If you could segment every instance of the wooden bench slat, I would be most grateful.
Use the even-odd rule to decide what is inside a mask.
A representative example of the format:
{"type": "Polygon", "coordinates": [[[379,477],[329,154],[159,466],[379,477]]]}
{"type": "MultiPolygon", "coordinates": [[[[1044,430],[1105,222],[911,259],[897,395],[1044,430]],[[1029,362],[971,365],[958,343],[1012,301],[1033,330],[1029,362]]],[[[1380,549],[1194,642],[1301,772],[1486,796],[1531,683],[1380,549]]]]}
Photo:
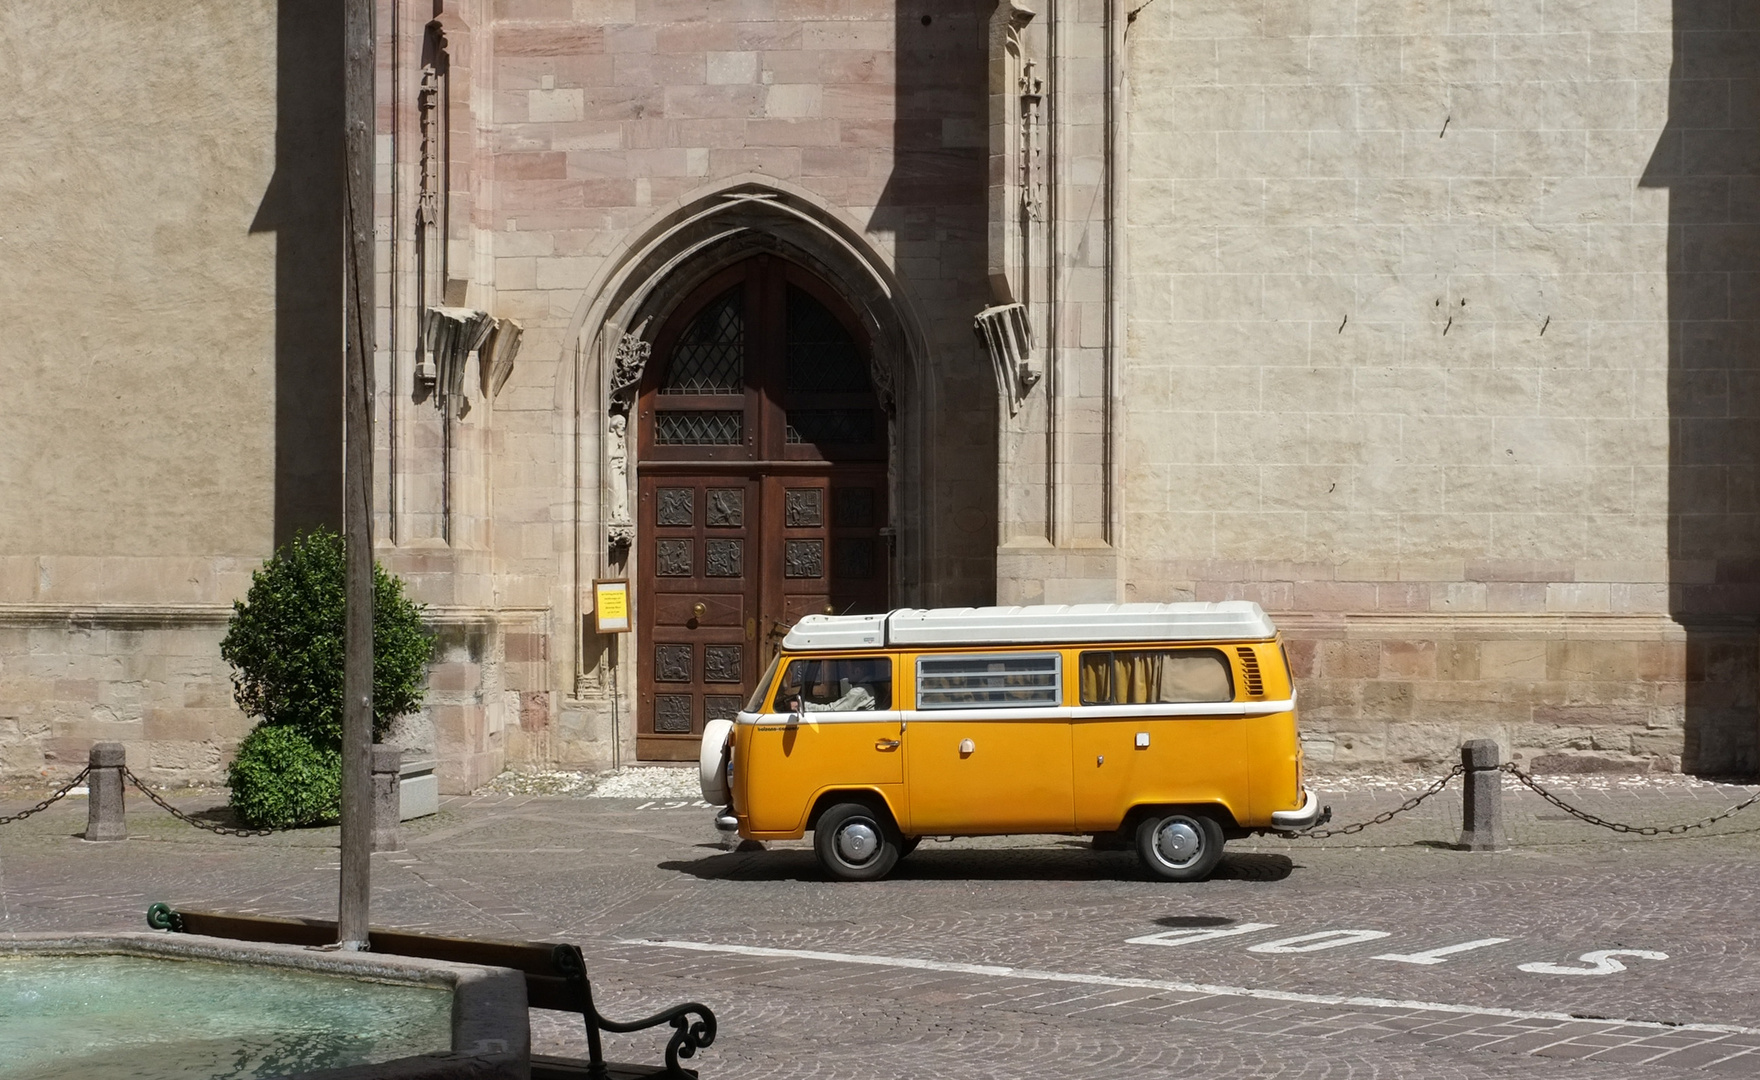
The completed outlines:
{"type": "Polygon", "coordinates": [[[553,958],[554,945],[474,940],[373,929],[368,932],[371,951],[451,962],[510,968],[523,971],[530,977],[554,977],[558,982],[562,980],[553,958]]]}
{"type": "Polygon", "coordinates": [[[533,975],[528,973],[526,979],[528,1007],[579,1013],[584,1012],[578,991],[564,977],[533,975]]]}
{"type": "MultiPolygon", "coordinates": [[[[550,976],[562,981],[553,959],[553,945],[533,943],[465,939],[373,928],[369,930],[369,950],[385,954],[516,969],[530,976],[550,976]]],[[[225,938],[262,941],[303,946],[322,946],[336,942],[336,923],[313,919],[293,919],[178,910],[185,932],[225,938]]],[[[567,1006],[545,1005],[548,1009],[567,1006]]]]}
{"type": "MultiPolygon", "coordinates": [[[[534,1054],[531,1057],[531,1080],[583,1080],[591,1076],[589,1061],[534,1054]]],[[[604,1075],[610,1080],[643,1080],[650,1077],[665,1076],[669,1073],[664,1066],[655,1067],[606,1062],[607,1071],[604,1075]]],[[[699,1075],[697,1069],[681,1069],[687,1077],[695,1078],[699,1075]]]]}
{"type": "Polygon", "coordinates": [[[304,946],[321,946],[336,942],[336,924],[314,920],[248,916],[180,910],[178,914],[183,932],[215,937],[304,946]]]}

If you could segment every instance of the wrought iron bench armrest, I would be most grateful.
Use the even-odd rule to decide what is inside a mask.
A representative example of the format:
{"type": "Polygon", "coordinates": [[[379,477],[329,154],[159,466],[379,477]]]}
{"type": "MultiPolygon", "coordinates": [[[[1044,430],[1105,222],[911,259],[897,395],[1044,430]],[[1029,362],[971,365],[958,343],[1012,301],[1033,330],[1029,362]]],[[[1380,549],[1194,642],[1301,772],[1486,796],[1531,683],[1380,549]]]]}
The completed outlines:
{"type": "Polygon", "coordinates": [[[612,1021],[601,1015],[593,1001],[582,952],[577,945],[560,944],[553,951],[554,965],[565,977],[579,998],[586,1025],[589,1047],[589,1059],[597,1068],[603,1061],[599,1032],[630,1033],[669,1024],[675,1029],[665,1050],[668,1075],[681,1078],[687,1075],[679,1063],[680,1059],[693,1057],[697,1051],[712,1044],[716,1034],[716,1021],[713,1013],[707,1006],[693,1002],[678,1005],[640,1020],[629,1022],[612,1021]]]}

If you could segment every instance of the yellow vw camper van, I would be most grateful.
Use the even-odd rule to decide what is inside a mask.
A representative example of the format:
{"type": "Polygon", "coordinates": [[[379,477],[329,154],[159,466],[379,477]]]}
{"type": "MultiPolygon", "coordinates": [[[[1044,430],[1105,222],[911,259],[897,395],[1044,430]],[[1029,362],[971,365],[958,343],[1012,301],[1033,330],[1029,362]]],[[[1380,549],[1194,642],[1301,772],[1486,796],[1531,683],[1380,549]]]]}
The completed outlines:
{"type": "Polygon", "coordinates": [[[1304,788],[1294,689],[1277,630],[1256,603],[1228,602],[906,610],[859,616],[807,616],[791,629],[744,711],[705,730],[700,763],[704,798],[727,806],[717,822],[752,840],[793,839],[812,829],[817,857],[830,875],[847,880],[880,879],[925,836],[1043,833],[1085,834],[1132,843],[1150,874],[1172,881],[1202,880],[1217,866],[1225,840],[1261,831],[1305,829],[1322,819],[1314,796],[1304,788]]]}

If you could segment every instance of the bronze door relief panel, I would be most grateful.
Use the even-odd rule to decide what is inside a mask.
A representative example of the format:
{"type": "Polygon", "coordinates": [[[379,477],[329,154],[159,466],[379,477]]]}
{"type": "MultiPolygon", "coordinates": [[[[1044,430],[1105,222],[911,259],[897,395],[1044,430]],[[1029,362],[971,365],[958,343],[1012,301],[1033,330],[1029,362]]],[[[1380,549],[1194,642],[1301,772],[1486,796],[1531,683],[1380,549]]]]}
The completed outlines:
{"type": "Polygon", "coordinates": [[[674,478],[654,478],[641,483],[640,507],[645,516],[652,514],[652,552],[643,608],[637,615],[647,640],[638,642],[645,671],[641,706],[647,722],[638,727],[639,735],[691,736],[701,732],[704,721],[739,711],[740,688],[756,678],[747,641],[754,582],[744,572],[747,535],[743,513],[727,513],[728,504],[743,505],[747,488],[726,480],[682,482],[674,478]]]}

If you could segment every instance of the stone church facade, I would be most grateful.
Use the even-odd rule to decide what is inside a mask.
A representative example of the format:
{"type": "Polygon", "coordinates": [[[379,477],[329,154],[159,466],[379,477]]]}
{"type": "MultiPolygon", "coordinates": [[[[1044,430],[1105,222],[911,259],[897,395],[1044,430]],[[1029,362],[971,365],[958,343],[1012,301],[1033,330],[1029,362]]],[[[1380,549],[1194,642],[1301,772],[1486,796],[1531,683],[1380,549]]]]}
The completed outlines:
{"type": "MultiPolygon", "coordinates": [[[[1401,769],[1447,762],[1462,738],[1492,736],[1538,768],[1752,773],[1760,764],[1757,700],[1760,347],[1760,26],[1733,5],[1664,0],[982,0],[907,8],[879,0],[382,0],[379,6],[377,547],[428,608],[437,636],[428,707],[398,737],[439,757],[445,786],[467,791],[506,767],[592,766],[687,757],[705,720],[737,707],[787,624],[810,611],[1000,603],[1254,599],[1286,629],[1315,767],[1401,769]],[[592,584],[629,581],[634,631],[595,634],[592,584]]],[[[159,780],[215,780],[243,731],[216,645],[252,567],[294,531],[340,518],[340,20],[319,0],[116,6],[72,1],[0,12],[0,100],[26,103],[0,118],[0,292],[14,327],[0,359],[20,402],[0,438],[0,775],[65,773],[95,738],[120,738],[159,780]],[[113,75],[92,59],[121,48],[155,60],[113,75]]]]}

